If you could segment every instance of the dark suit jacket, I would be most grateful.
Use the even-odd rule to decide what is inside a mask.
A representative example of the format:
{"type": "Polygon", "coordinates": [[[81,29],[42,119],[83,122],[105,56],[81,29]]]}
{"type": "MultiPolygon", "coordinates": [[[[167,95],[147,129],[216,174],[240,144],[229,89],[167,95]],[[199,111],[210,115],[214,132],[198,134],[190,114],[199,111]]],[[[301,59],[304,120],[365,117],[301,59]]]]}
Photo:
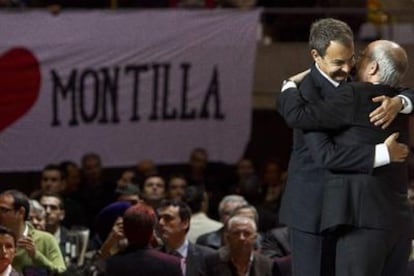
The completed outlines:
{"type": "MultiPolygon", "coordinates": [[[[206,259],[206,265],[207,267],[205,276],[231,276],[236,275],[232,266],[228,252],[228,249],[225,247],[221,247],[217,252],[212,255],[209,255],[206,259]]],[[[264,276],[279,275],[279,271],[274,261],[269,258],[254,252],[254,257],[251,269],[249,276],[264,276]]]]}
{"type": "MultiPolygon", "coordinates": [[[[316,233],[320,231],[321,216],[322,210],[322,197],[324,181],[322,176],[326,171],[320,159],[314,159],[312,145],[322,145],[329,141],[329,132],[305,132],[300,129],[294,129],[293,134],[293,147],[289,163],[287,184],[282,199],[280,211],[280,221],[288,226],[304,231],[316,233]]],[[[329,155],[324,156],[326,163],[341,169],[345,171],[367,173],[372,172],[372,166],[375,154],[375,147],[371,145],[337,145],[334,150],[331,150],[329,155]]],[[[303,96],[309,101],[316,102],[335,92],[334,86],[325,78],[320,74],[313,64],[311,73],[305,78],[300,87],[303,96]]],[[[298,118],[286,105],[286,100],[289,90],[281,93],[277,100],[277,106],[278,112],[282,115],[290,127],[296,127],[292,123],[298,118]]]]}
{"type": "Polygon", "coordinates": [[[285,225],[284,227],[280,227],[272,229],[265,233],[261,245],[260,253],[266,256],[271,257],[281,257],[290,256],[291,250],[289,243],[288,234],[288,229],[285,225]]]}
{"type": "Polygon", "coordinates": [[[186,261],[186,276],[194,276],[203,275],[205,270],[206,270],[205,259],[208,255],[214,254],[217,251],[207,247],[189,243],[189,244],[186,261]]]}
{"type": "MultiPolygon", "coordinates": [[[[196,244],[211,248],[216,250],[223,246],[223,242],[222,238],[224,229],[224,227],[212,232],[206,233],[198,237],[196,241],[196,244]]],[[[262,233],[258,233],[258,235],[254,245],[255,246],[255,250],[260,250],[262,246],[262,242],[264,237],[262,233]]]]}
{"type": "MultiPolygon", "coordinates": [[[[185,262],[186,264],[186,272],[185,276],[193,276],[204,275],[205,267],[205,260],[206,256],[210,255],[216,252],[216,250],[214,250],[208,247],[191,243],[190,241],[188,245],[187,257],[185,262]]],[[[167,248],[163,247],[159,249],[166,254],[166,249],[167,248]]]]}
{"type": "Polygon", "coordinates": [[[180,265],[180,260],[176,257],[164,253],[154,249],[140,249],[128,248],[124,252],[108,258],[105,264],[105,275],[111,276],[109,275],[119,276],[123,275],[146,276],[163,276],[167,275],[176,276],[182,276],[182,273],[180,265]]]}
{"type": "Polygon", "coordinates": [[[63,257],[68,256],[70,256],[70,252],[66,252],[66,243],[72,243],[76,242],[74,240],[70,240],[69,234],[69,230],[66,227],[62,226],[60,228],[60,239],[59,246],[63,257]]]}
{"type": "Polygon", "coordinates": [[[209,247],[214,249],[218,249],[222,246],[222,242],[223,228],[221,228],[217,230],[212,232],[206,233],[202,235],[197,238],[196,243],[197,244],[209,247]]]}
{"type": "MultiPolygon", "coordinates": [[[[321,231],[339,225],[350,225],[360,227],[387,229],[410,229],[412,217],[407,198],[408,168],[406,163],[393,163],[375,169],[369,174],[354,173],[348,174],[334,167],[327,173],[326,184],[323,192],[321,226],[321,231]]],[[[375,126],[369,122],[369,113],[379,105],[372,102],[373,96],[386,95],[392,97],[400,93],[397,89],[382,85],[375,85],[368,83],[348,83],[340,87],[333,95],[326,97],[323,102],[307,102],[298,91],[287,91],[284,107],[300,121],[301,127],[314,128],[326,128],[337,129],[332,137],[335,144],[354,145],[374,145],[383,142],[392,132],[400,131],[400,141],[408,143],[408,115],[398,115],[392,125],[385,130],[375,126]]],[[[315,150],[315,155],[319,155],[322,160],[329,154],[330,145],[311,145],[315,150]]]]}

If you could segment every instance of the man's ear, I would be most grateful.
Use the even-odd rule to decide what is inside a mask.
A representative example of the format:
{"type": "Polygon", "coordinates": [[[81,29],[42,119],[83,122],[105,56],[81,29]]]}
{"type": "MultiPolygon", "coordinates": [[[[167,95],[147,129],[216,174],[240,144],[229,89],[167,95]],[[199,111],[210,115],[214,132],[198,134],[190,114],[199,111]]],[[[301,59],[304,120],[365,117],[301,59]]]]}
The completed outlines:
{"type": "Polygon", "coordinates": [[[190,220],[185,220],[187,221],[182,221],[182,225],[183,229],[189,229],[190,225],[190,220]]]}
{"type": "Polygon", "coordinates": [[[65,210],[62,210],[60,216],[59,217],[60,221],[63,221],[65,217],[65,210]]]}
{"type": "Polygon", "coordinates": [[[311,53],[311,56],[315,62],[318,62],[321,58],[321,57],[318,52],[317,50],[313,49],[312,49],[310,53],[311,53]]]}
{"type": "Polygon", "coordinates": [[[377,62],[375,61],[371,61],[368,66],[368,72],[370,75],[374,75],[378,72],[379,68],[379,66],[377,62]]]}
{"type": "Polygon", "coordinates": [[[19,211],[17,211],[24,221],[24,219],[26,211],[24,207],[22,206],[17,210],[19,211]]]}

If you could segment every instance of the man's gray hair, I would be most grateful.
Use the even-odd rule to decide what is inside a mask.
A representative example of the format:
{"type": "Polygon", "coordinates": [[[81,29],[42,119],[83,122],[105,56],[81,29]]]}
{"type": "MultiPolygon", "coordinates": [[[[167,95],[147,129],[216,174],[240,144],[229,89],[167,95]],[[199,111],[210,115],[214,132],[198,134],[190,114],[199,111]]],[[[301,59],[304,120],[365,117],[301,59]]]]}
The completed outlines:
{"type": "Polygon", "coordinates": [[[236,223],[248,223],[252,225],[255,232],[257,232],[257,225],[254,219],[253,218],[241,215],[236,215],[232,217],[227,221],[227,230],[229,230],[231,229],[233,224],[236,223]]]}
{"type": "Polygon", "coordinates": [[[231,194],[233,195],[228,195],[226,196],[220,201],[218,209],[219,214],[221,217],[224,207],[225,204],[231,202],[237,203],[241,204],[239,206],[248,204],[248,203],[245,198],[239,195],[231,194]]]}
{"type": "Polygon", "coordinates": [[[45,216],[46,214],[45,208],[36,200],[32,199],[29,200],[30,206],[30,210],[35,213],[39,213],[41,216],[45,216]]]}
{"type": "Polygon", "coordinates": [[[370,58],[378,63],[380,83],[382,84],[396,87],[401,85],[404,76],[407,71],[408,67],[408,59],[405,50],[401,48],[397,43],[390,41],[384,40],[371,49],[370,58]],[[398,47],[403,51],[397,51],[393,50],[398,47]]]}
{"type": "Polygon", "coordinates": [[[324,57],[327,49],[332,41],[336,41],[344,45],[349,45],[353,44],[353,39],[354,39],[352,30],[348,24],[343,21],[332,18],[324,18],[318,20],[314,22],[311,26],[309,37],[309,46],[310,50],[315,49],[321,57],[324,57]]]}

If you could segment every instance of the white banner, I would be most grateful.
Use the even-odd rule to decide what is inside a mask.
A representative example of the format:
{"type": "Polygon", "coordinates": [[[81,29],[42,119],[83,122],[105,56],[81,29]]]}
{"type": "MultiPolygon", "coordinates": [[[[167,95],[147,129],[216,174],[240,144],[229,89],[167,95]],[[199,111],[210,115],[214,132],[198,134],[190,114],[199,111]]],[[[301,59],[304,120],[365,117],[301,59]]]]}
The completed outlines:
{"type": "Polygon", "coordinates": [[[95,152],[101,155],[105,166],[129,166],[144,158],[150,158],[161,164],[186,162],[190,151],[195,147],[207,148],[211,161],[235,162],[242,155],[250,135],[252,85],[259,11],[207,10],[203,11],[171,10],[142,10],[138,11],[70,11],[54,16],[44,11],[0,12],[0,171],[17,171],[38,170],[49,163],[55,163],[67,159],[78,162],[85,152],[95,152]]]}

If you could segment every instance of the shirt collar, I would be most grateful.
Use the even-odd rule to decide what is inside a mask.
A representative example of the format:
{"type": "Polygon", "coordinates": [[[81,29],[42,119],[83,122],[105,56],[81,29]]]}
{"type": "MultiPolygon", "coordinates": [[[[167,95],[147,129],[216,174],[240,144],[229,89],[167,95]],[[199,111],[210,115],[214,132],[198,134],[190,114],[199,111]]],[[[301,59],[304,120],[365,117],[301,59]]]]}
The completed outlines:
{"type": "Polygon", "coordinates": [[[9,276],[12,270],[12,268],[11,264],[9,264],[6,269],[2,272],[1,271],[0,276],[9,276]]]}
{"type": "Polygon", "coordinates": [[[187,255],[188,251],[189,242],[186,238],[182,245],[175,249],[174,250],[178,252],[183,258],[186,258],[188,254],[187,255]]]}
{"type": "Polygon", "coordinates": [[[61,240],[61,229],[62,228],[58,227],[56,232],[54,233],[54,237],[55,237],[58,243],[59,244],[61,240]]]}
{"type": "Polygon", "coordinates": [[[23,236],[26,237],[28,236],[29,232],[29,228],[27,223],[25,223],[25,228],[23,232],[23,236]]]}
{"type": "Polygon", "coordinates": [[[340,84],[340,83],[332,79],[325,73],[321,70],[317,63],[315,63],[315,66],[321,75],[331,83],[334,87],[338,87],[340,84]]]}

